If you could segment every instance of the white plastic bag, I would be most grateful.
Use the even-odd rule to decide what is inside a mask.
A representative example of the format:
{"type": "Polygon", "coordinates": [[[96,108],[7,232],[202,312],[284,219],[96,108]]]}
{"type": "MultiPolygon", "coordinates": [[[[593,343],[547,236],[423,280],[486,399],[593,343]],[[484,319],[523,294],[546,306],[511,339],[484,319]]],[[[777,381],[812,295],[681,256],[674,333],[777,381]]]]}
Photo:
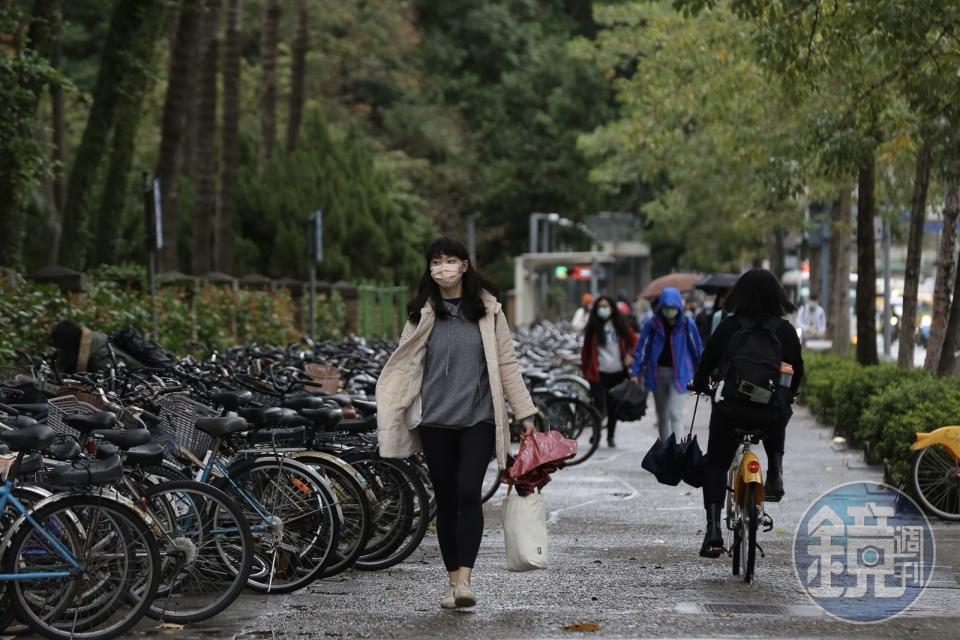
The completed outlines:
{"type": "Polygon", "coordinates": [[[542,493],[538,492],[523,497],[512,491],[512,485],[508,490],[504,510],[504,528],[506,552],[506,568],[511,571],[525,571],[548,568],[547,530],[545,505],[542,493]]]}

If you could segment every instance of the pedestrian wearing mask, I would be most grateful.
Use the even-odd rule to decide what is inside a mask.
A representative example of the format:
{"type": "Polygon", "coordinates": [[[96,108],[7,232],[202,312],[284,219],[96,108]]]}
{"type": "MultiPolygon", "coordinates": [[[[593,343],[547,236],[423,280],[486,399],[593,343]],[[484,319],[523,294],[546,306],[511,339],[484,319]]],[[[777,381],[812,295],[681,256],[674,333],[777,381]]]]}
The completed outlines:
{"type": "Polygon", "coordinates": [[[538,412],[520,375],[510,329],[493,285],[471,266],[465,246],[452,238],[441,238],[427,248],[418,294],[407,307],[408,317],[398,346],[382,370],[376,388],[379,452],[385,458],[405,458],[423,451],[438,504],[437,537],[448,576],[447,591],[439,606],[449,609],[475,606],[477,599],[470,583],[483,532],[482,480],[494,454],[500,471],[506,468],[510,438],[507,402],[528,435],[536,429],[531,417],[538,412]]]}
{"type": "Polygon", "coordinates": [[[683,434],[683,416],[687,385],[691,382],[702,353],[702,344],[694,321],[684,315],[684,305],[680,292],[675,288],[665,288],[660,295],[657,312],[644,326],[639,340],[631,373],[631,379],[653,392],[658,420],[658,426],[661,440],[666,440],[672,432],[679,443],[683,434]]]}
{"type": "Polygon", "coordinates": [[[607,416],[607,445],[615,448],[615,432],[617,421],[617,410],[616,401],[609,393],[611,389],[626,379],[629,368],[633,363],[633,355],[637,342],[637,335],[628,325],[626,317],[619,311],[615,302],[609,296],[601,296],[596,300],[587,325],[581,355],[581,369],[590,384],[593,401],[595,406],[601,414],[607,416]]]}

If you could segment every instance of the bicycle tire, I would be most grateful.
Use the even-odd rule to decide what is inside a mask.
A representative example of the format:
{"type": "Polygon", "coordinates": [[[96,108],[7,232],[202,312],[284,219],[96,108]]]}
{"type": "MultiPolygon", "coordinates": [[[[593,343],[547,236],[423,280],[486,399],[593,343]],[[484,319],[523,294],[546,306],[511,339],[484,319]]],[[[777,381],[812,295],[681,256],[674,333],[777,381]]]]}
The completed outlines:
{"type": "Polygon", "coordinates": [[[420,472],[412,468],[410,463],[400,460],[385,460],[381,459],[377,462],[384,463],[394,470],[405,500],[402,526],[397,529],[389,544],[373,553],[360,556],[353,566],[358,570],[371,571],[386,569],[401,563],[417,549],[425,536],[429,523],[429,496],[422,482],[420,472]]]}
{"type": "MultiPolygon", "coordinates": [[[[52,640],[75,638],[87,640],[105,640],[124,634],[141,619],[150,605],[159,583],[160,556],[153,532],[135,509],[119,501],[98,496],[72,494],[57,497],[35,509],[32,514],[38,524],[48,523],[58,514],[68,514],[65,520],[81,519],[83,526],[83,544],[87,549],[75,548],[74,558],[88,568],[96,565],[97,558],[85,556],[94,540],[103,541],[96,526],[101,523],[101,514],[106,514],[106,519],[116,524],[117,530],[107,538],[118,545],[119,551],[111,554],[110,558],[121,561],[123,572],[109,599],[108,606],[130,602],[133,597],[137,599],[122,618],[105,628],[100,628],[100,623],[113,618],[111,613],[105,620],[101,611],[87,618],[79,630],[76,625],[77,613],[72,614],[74,623],[68,630],[65,623],[58,627],[54,617],[62,615],[70,619],[70,601],[60,605],[57,613],[40,615],[33,609],[24,592],[26,581],[10,582],[10,595],[17,612],[17,616],[37,633],[52,640]],[[92,509],[96,516],[89,522],[83,521],[84,514],[92,509]],[[126,583],[134,580],[138,589],[126,583]],[[136,549],[131,545],[134,541],[138,542],[136,549]]],[[[11,537],[4,564],[4,573],[23,572],[24,560],[20,559],[22,549],[27,545],[34,559],[38,557],[36,550],[44,547],[30,541],[33,535],[43,536],[34,527],[25,522],[20,522],[11,537]]],[[[82,581],[86,571],[77,576],[63,579],[71,582],[69,598],[85,594],[82,581]]],[[[49,532],[57,527],[43,527],[49,532]]],[[[59,529],[66,531],[70,526],[59,529]]]]}
{"type": "Polygon", "coordinates": [[[367,541],[370,537],[373,525],[373,510],[369,496],[374,495],[362,473],[351,465],[329,454],[317,452],[294,453],[294,459],[313,467],[330,483],[343,516],[338,543],[335,556],[323,571],[321,577],[325,578],[334,576],[350,568],[361,554],[367,541]]]}
{"type": "Polygon", "coordinates": [[[264,559],[271,570],[265,580],[259,580],[252,572],[247,584],[250,588],[261,593],[290,593],[310,584],[321,576],[337,543],[341,522],[332,491],[326,481],[309,466],[291,459],[266,456],[261,458],[240,460],[227,470],[235,485],[244,489],[269,515],[270,522],[266,522],[246,499],[237,493],[226,479],[219,479],[215,485],[236,498],[238,504],[251,524],[255,553],[254,563],[264,559]],[[280,495],[280,490],[284,491],[287,501],[295,509],[302,507],[308,510],[293,517],[299,521],[310,515],[312,523],[299,522],[300,529],[309,528],[302,548],[297,545],[299,533],[281,525],[284,519],[278,515],[278,504],[271,505],[256,495],[258,481],[253,474],[260,474],[274,490],[274,502],[280,495]],[[286,478],[277,482],[270,480],[271,472],[289,474],[286,478]],[[278,541],[272,538],[279,530],[281,537],[278,541]],[[270,532],[260,527],[274,528],[270,532]]]}
{"type": "MultiPolygon", "coordinates": [[[[0,583],[0,632],[6,631],[10,635],[22,635],[29,632],[29,628],[25,625],[16,621],[16,612],[10,601],[7,588],[8,583],[4,581],[0,583]],[[19,623],[11,628],[15,621],[19,623]]],[[[15,486],[12,491],[14,496],[28,509],[41,500],[48,498],[52,495],[49,491],[38,487],[26,486],[15,486]]],[[[11,526],[19,519],[20,513],[8,503],[7,510],[0,517],[0,531],[5,532],[10,531],[11,526]]]]}
{"type": "Polygon", "coordinates": [[[757,542],[757,534],[759,515],[758,510],[757,487],[756,483],[749,483],[746,488],[741,514],[741,550],[740,557],[744,582],[749,583],[753,580],[755,569],[757,542]]]}
{"type": "Polygon", "coordinates": [[[197,581],[207,585],[223,584],[224,590],[211,604],[186,611],[165,608],[171,601],[195,603],[203,599],[195,596],[184,598],[186,579],[180,577],[180,571],[189,571],[185,566],[177,569],[177,588],[162,584],[157,597],[145,615],[154,619],[181,624],[191,623],[211,618],[230,606],[244,589],[251,570],[253,555],[253,539],[245,516],[235,501],[224,492],[212,486],[191,480],[178,480],[163,483],[147,488],[143,494],[152,515],[162,514],[154,519],[164,532],[160,540],[162,559],[180,553],[193,554],[189,569],[199,574],[197,581]],[[194,534],[202,536],[200,544],[173,529],[181,518],[195,514],[201,518],[194,534]],[[226,525],[218,517],[219,509],[233,520],[225,526],[236,527],[236,532],[231,532],[229,542],[233,550],[229,559],[224,557],[223,545],[228,541],[223,537],[210,532],[211,528],[221,528],[226,525]],[[172,505],[161,500],[161,496],[172,492],[196,494],[189,503],[185,501],[172,505]],[[198,514],[180,513],[181,509],[197,508],[198,514]],[[211,541],[215,546],[204,549],[211,541]],[[221,567],[214,565],[219,559],[221,567]]]}
{"type": "Polygon", "coordinates": [[[911,467],[911,478],[914,494],[922,507],[928,512],[942,519],[950,521],[960,521],[960,469],[960,465],[945,447],[935,444],[920,450],[914,454],[911,467]],[[934,488],[938,488],[941,492],[934,494],[934,488]]]}

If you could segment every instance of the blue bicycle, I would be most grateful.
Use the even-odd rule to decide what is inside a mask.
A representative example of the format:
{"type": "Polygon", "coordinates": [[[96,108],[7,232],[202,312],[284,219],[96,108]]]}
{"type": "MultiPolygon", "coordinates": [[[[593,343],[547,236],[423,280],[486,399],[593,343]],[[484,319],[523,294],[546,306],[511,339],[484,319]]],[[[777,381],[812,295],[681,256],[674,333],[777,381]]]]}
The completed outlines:
{"type": "MultiPolygon", "coordinates": [[[[160,556],[154,531],[141,513],[129,502],[105,486],[116,483],[122,475],[122,463],[117,456],[106,460],[76,462],[50,472],[49,483],[65,490],[28,507],[16,496],[14,482],[6,481],[0,487],[0,525],[2,529],[0,580],[0,608],[9,624],[13,614],[39,634],[55,640],[74,638],[97,640],[112,638],[125,633],[143,617],[156,596],[160,574],[160,556]]],[[[36,424],[24,428],[0,432],[0,441],[18,452],[14,472],[28,452],[47,448],[56,434],[46,425],[36,424]]]]}

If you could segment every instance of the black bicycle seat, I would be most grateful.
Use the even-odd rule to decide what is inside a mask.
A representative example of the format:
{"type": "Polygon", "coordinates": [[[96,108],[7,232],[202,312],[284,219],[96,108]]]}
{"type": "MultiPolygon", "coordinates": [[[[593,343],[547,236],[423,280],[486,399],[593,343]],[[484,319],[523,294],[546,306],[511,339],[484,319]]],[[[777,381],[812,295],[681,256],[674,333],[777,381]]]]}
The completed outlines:
{"type": "Polygon", "coordinates": [[[300,442],[304,440],[306,435],[306,427],[301,425],[293,427],[264,429],[256,431],[253,438],[255,442],[300,442]]]}
{"type": "Polygon", "coordinates": [[[762,439],[766,434],[766,430],[761,428],[755,429],[735,429],[735,433],[741,441],[748,439],[753,444],[759,444],[762,439]]]}
{"type": "Polygon", "coordinates": [[[115,445],[124,450],[149,442],[152,436],[148,430],[144,429],[116,430],[102,429],[98,429],[90,432],[91,436],[105,440],[110,443],[115,445]]]}
{"type": "Polygon", "coordinates": [[[303,397],[289,398],[283,401],[283,407],[295,410],[312,409],[318,409],[327,406],[323,398],[311,396],[301,396],[303,397]]]}
{"type": "MultiPolygon", "coordinates": [[[[123,464],[126,466],[136,466],[140,465],[151,466],[161,464],[164,456],[164,451],[161,445],[154,443],[149,443],[132,447],[127,450],[123,458],[123,464]]],[[[96,455],[98,459],[106,459],[119,453],[119,448],[113,444],[107,443],[102,443],[98,445],[96,455]]]]}
{"type": "Polygon", "coordinates": [[[242,409],[238,412],[241,417],[252,424],[261,424],[274,423],[283,416],[283,409],[279,407],[262,407],[260,408],[250,408],[242,409]]]}
{"type": "Polygon", "coordinates": [[[354,400],[347,395],[343,394],[336,394],[334,395],[326,396],[327,400],[335,402],[341,407],[351,406],[354,400]]]}
{"type": "Polygon", "coordinates": [[[72,438],[66,438],[55,440],[46,450],[51,458],[63,461],[74,460],[80,457],[82,450],[78,442],[72,438]]]}
{"type": "Polygon", "coordinates": [[[356,420],[352,420],[342,421],[338,424],[329,430],[351,433],[366,433],[375,430],[377,426],[376,416],[374,415],[356,420]]]}
{"type": "Polygon", "coordinates": [[[353,399],[352,403],[358,414],[364,416],[369,416],[377,413],[377,405],[376,401],[372,401],[360,399],[353,399]]]}
{"type": "Polygon", "coordinates": [[[16,474],[31,474],[40,471],[43,466],[43,458],[39,453],[36,453],[25,456],[16,469],[16,474]]]}
{"type": "Polygon", "coordinates": [[[48,412],[49,408],[49,404],[45,403],[32,403],[14,404],[8,405],[12,408],[21,413],[25,413],[40,417],[45,416],[48,412]]]}
{"type": "Polygon", "coordinates": [[[66,464],[55,469],[48,474],[48,479],[51,485],[66,487],[79,487],[97,484],[109,484],[118,481],[122,475],[122,465],[120,457],[115,455],[105,460],[84,460],[66,464]]]}
{"type": "Polygon", "coordinates": [[[253,398],[253,394],[249,391],[225,391],[216,393],[210,398],[212,403],[216,406],[221,406],[230,411],[238,411],[242,403],[250,402],[253,398]]]}
{"type": "Polygon", "coordinates": [[[250,427],[249,423],[242,417],[228,416],[226,417],[217,417],[201,418],[197,420],[196,425],[197,429],[213,437],[218,438],[231,434],[248,430],[250,427]]]}
{"type": "Polygon", "coordinates": [[[309,419],[317,426],[327,429],[334,427],[342,420],[342,409],[338,408],[325,407],[317,409],[307,409],[301,410],[301,415],[309,419]]]}
{"type": "Polygon", "coordinates": [[[22,428],[9,431],[0,431],[0,441],[9,445],[11,449],[23,451],[34,451],[47,448],[53,441],[56,435],[53,429],[46,425],[39,423],[22,428]]]}
{"type": "Polygon", "coordinates": [[[98,411],[90,414],[80,414],[65,416],[63,420],[66,425],[75,429],[81,432],[87,432],[95,430],[114,429],[117,422],[116,416],[112,413],[104,411],[98,411]]]}

